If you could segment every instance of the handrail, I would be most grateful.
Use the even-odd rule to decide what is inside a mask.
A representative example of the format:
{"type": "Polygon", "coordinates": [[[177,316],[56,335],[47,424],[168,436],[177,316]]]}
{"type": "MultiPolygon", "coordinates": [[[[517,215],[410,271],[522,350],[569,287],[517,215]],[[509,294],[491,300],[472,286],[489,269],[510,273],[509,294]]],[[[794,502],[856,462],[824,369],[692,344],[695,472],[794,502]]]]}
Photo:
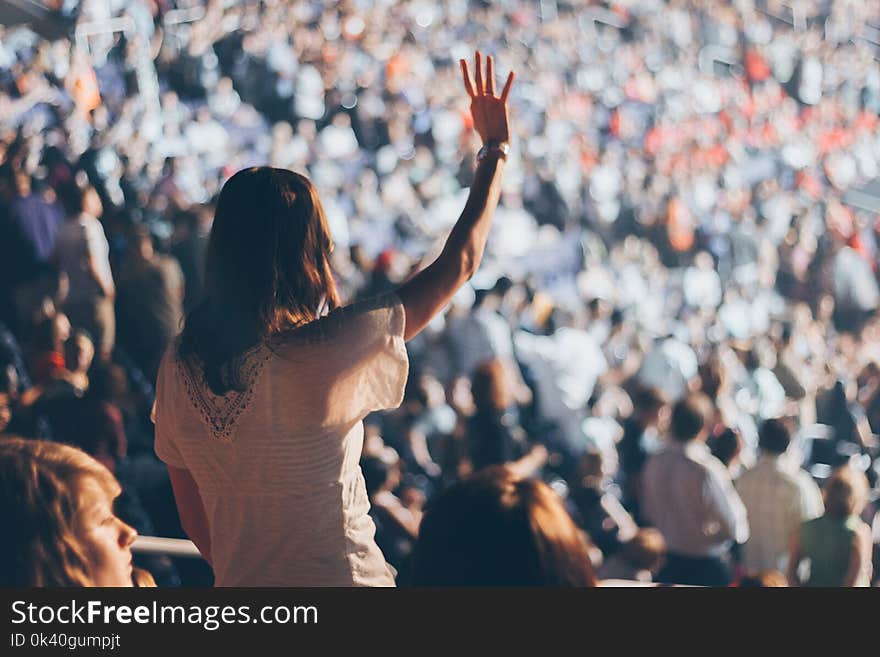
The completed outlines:
{"type": "Polygon", "coordinates": [[[139,554],[158,555],[166,555],[174,557],[197,558],[201,559],[202,555],[192,541],[185,539],[179,539],[149,536],[138,536],[135,540],[132,546],[132,551],[139,554]]]}

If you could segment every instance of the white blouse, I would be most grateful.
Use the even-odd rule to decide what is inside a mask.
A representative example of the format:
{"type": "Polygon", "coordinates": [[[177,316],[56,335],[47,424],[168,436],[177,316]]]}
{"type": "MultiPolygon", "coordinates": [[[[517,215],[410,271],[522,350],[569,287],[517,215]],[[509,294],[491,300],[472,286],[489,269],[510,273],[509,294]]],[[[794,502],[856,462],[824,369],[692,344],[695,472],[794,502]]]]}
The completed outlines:
{"type": "Polygon", "coordinates": [[[260,343],[244,354],[242,370],[246,390],[217,396],[208,389],[201,368],[179,358],[174,344],[163,358],[157,381],[155,416],[155,452],[169,466],[188,469],[198,486],[208,518],[216,586],[394,586],[394,576],[374,540],[375,526],[368,514],[370,507],[359,463],[363,442],[363,418],[372,411],[396,407],[402,402],[409,365],[404,343],[405,310],[394,292],[337,310],[305,326],[260,343]]]}

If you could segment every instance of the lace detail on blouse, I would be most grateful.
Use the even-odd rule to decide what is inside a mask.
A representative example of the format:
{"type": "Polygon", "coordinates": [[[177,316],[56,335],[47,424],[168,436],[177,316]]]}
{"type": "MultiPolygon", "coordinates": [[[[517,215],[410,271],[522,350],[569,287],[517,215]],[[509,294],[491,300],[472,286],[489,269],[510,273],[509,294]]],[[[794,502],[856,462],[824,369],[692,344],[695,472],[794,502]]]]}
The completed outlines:
{"type": "Polygon", "coordinates": [[[186,389],[189,400],[211,433],[216,439],[226,442],[231,441],[233,432],[240,418],[250,407],[254,397],[256,385],[260,372],[271,357],[273,352],[262,342],[244,352],[237,360],[241,380],[244,386],[243,390],[231,390],[223,395],[217,395],[212,392],[207,382],[202,364],[195,358],[177,359],[177,367],[186,389]]]}

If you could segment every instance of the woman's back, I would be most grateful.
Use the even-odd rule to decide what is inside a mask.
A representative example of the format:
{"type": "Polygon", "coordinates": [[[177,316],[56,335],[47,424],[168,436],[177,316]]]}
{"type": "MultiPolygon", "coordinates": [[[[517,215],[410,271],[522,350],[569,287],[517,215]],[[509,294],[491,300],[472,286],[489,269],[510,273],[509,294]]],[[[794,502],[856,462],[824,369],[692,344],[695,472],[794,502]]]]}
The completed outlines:
{"type": "Polygon", "coordinates": [[[401,402],[408,366],[403,340],[404,309],[396,295],[392,293],[338,310],[299,329],[259,343],[242,356],[241,371],[245,389],[217,396],[208,389],[201,369],[190,360],[182,361],[173,348],[164,357],[157,385],[156,453],[169,465],[189,470],[198,486],[210,526],[212,561],[218,586],[394,585],[393,577],[375,543],[367,496],[358,463],[363,443],[362,418],[373,410],[397,406],[401,402]]]}
{"type": "Polygon", "coordinates": [[[408,368],[404,343],[423,330],[479,268],[499,197],[510,137],[506,104],[514,76],[511,71],[500,96],[495,96],[493,58],[487,58],[484,82],[481,55],[475,52],[476,80],[472,79],[466,61],[460,61],[475,130],[483,141],[465,207],[437,258],[391,293],[316,321],[321,309],[339,306],[331,260],[333,239],[315,186],[301,174],[271,167],[253,167],[239,171],[224,183],[219,195],[206,256],[204,297],[188,314],[178,348],[165,355],[157,381],[156,452],[166,463],[183,527],[214,568],[218,585],[306,585],[393,584],[392,575],[375,543],[364,483],[358,464],[363,439],[362,418],[370,412],[400,404],[408,368]],[[290,325],[305,327],[282,334],[290,325]],[[257,336],[279,336],[260,342],[257,336]]]}

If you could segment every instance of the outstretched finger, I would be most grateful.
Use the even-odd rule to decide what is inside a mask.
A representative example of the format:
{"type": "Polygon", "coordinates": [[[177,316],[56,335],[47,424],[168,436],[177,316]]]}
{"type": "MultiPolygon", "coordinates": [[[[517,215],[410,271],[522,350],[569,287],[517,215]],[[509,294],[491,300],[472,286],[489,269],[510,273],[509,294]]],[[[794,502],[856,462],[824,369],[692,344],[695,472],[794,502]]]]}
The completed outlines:
{"type": "Polygon", "coordinates": [[[476,93],[478,95],[483,95],[485,92],[482,76],[481,63],[481,55],[480,51],[476,51],[475,58],[476,93]]]}
{"type": "Polygon", "coordinates": [[[487,55],[486,80],[486,93],[491,96],[494,96],[495,89],[494,78],[494,62],[493,58],[490,54],[488,57],[487,55]]]}
{"type": "Polygon", "coordinates": [[[515,75],[512,70],[509,74],[501,95],[501,100],[506,103],[515,75]]]}
{"type": "Polygon", "coordinates": [[[463,59],[460,60],[464,82],[465,89],[467,93],[471,98],[475,98],[475,93],[473,85],[466,61],[463,59]]]}

